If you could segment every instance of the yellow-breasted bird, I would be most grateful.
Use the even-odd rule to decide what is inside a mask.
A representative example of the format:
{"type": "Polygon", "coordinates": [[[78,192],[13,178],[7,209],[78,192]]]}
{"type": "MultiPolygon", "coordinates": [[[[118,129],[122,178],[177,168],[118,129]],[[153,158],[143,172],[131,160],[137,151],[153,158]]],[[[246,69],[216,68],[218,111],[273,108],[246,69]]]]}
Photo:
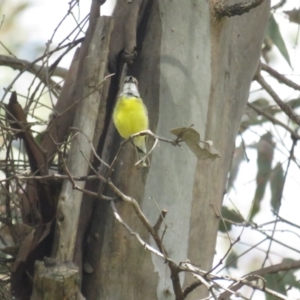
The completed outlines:
{"type": "MultiPolygon", "coordinates": [[[[136,79],[132,76],[127,76],[124,80],[123,88],[119,96],[113,112],[113,121],[118,131],[122,138],[127,139],[132,135],[137,133],[141,131],[147,130],[149,127],[148,111],[140,96],[138,89],[138,83],[136,79]]],[[[147,152],[146,147],[146,136],[138,136],[133,139],[133,142],[137,149],[139,154],[139,159],[144,156],[147,152]]],[[[144,159],[141,166],[149,166],[149,160],[144,159]]]]}

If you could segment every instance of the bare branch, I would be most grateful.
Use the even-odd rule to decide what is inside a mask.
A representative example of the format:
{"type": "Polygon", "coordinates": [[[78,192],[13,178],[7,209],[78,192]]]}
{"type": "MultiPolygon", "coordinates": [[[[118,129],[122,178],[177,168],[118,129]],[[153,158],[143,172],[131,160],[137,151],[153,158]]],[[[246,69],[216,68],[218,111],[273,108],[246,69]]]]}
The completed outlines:
{"type": "Polygon", "coordinates": [[[265,80],[259,72],[255,77],[255,79],[266,91],[273,99],[286,115],[290,117],[294,122],[300,126],[300,119],[288,105],[282,101],[275,91],[273,89],[265,80]]]}
{"type": "MultiPolygon", "coordinates": [[[[28,181],[33,180],[37,181],[56,180],[65,180],[69,179],[69,176],[65,175],[57,174],[48,174],[50,175],[40,176],[25,176],[19,175],[21,176],[15,175],[11,176],[7,178],[1,179],[0,182],[1,183],[13,180],[14,179],[16,179],[20,181],[28,181]]],[[[75,181],[84,181],[93,180],[97,180],[100,178],[96,175],[91,175],[89,176],[74,176],[71,178],[75,181]]]]}
{"type": "MultiPolygon", "coordinates": [[[[277,194],[278,198],[277,200],[279,204],[277,208],[276,209],[276,213],[279,214],[283,193],[283,191],[285,187],[287,176],[290,166],[291,161],[294,156],[294,151],[297,141],[298,140],[293,140],[293,144],[292,144],[289,157],[288,162],[284,176],[282,185],[280,191],[278,195],[277,194]]],[[[278,223],[278,218],[276,218],[276,222],[274,223],[272,233],[270,241],[262,267],[264,267],[266,262],[269,257],[271,247],[275,233],[276,228],[278,223]]]]}
{"type": "MultiPolygon", "coordinates": [[[[25,66],[20,72],[13,80],[5,90],[5,91],[0,101],[3,101],[5,98],[7,94],[21,75],[31,67],[44,58],[45,58],[45,55],[42,55],[42,56],[36,59],[28,65],[25,66]]],[[[69,49],[69,51],[83,41],[83,38],[81,38],[77,40],[66,44],[62,46],[60,46],[49,52],[49,54],[52,54],[62,49],[67,48],[69,49]]]]}
{"type": "Polygon", "coordinates": [[[157,221],[153,227],[156,232],[158,232],[158,229],[159,231],[161,225],[164,220],[167,213],[167,209],[163,209],[160,214],[157,221]]]}
{"type": "Polygon", "coordinates": [[[268,73],[275,78],[281,83],[283,83],[292,88],[300,91],[300,85],[299,85],[285,77],[285,76],[279,73],[275,70],[266,64],[261,63],[261,69],[266,72],[268,73]]]}
{"type": "Polygon", "coordinates": [[[283,6],[286,2],[286,0],[280,0],[278,3],[271,7],[271,10],[275,10],[283,6]]]}
{"type": "MultiPolygon", "coordinates": [[[[280,263],[272,266],[267,267],[251,272],[244,277],[246,277],[248,281],[257,279],[257,276],[264,276],[268,274],[274,274],[283,271],[287,271],[300,268],[300,260],[297,261],[280,263]]],[[[242,282],[235,281],[237,282],[235,285],[231,286],[231,290],[236,291],[240,289],[245,283],[245,282],[240,281],[242,282]]],[[[231,296],[230,295],[227,291],[223,293],[219,296],[219,300],[227,299],[231,296]]],[[[288,298],[282,295],[280,295],[279,299],[288,299],[288,298]]],[[[255,287],[256,288],[268,292],[266,293],[270,293],[269,289],[265,288],[265,290],[255,287]]],[[[250,286],[249,284],[246,285],[250,286]]]]}
{"type": "Polygon", "coordinates": [[[164,258],[167,262],[171,273],[171,278],[175,295],[177,300],[184,299],[179,278],[179,274],[180,270],[177,264],[169,258],[166,250],[162,243],[162,241],[158,234],[155,230],[150,224],[148,220],[141,210],[137,202],[134,198],[128,196],[123,193],[112,183],[110,179],[108,179],[107,184],[114,192],[117,195],[124,201],[131,204],[137,215],[154,240],[157,246],[161,252],[164,256],[164,258]]]}
{"type": "Polygon", "coordinates": [[[183,291],[184,298],[186,298],[188,294],[189,294],[198,287],[202,285],[202,282],[200,281],[196,281],[194,282],[185,288],[183,291]]]}
{"type": "Polygon", "coordinates": [[[149,156],[153,151],[157,145],[158,143],[158,139],[155,139],[155,141],[152,147],[147,153],[147,154],[134,164],[137,165],[139,165],[144,159],[149,157],[149,156]]]}
{"type": "MultiPolygon", "coordinates": [[[[105,176],[106,180],[107,179],[109,178],[113,170],[121,152],[123,148],[123,146],[129,142],[133,142],[133,139],[138,136],[143,136],[145,135],[150,136],[155,139],[154,145],[146,155],[145,157],[148,157],[157,145],[158,140],[168,143],[172,144],[174,146],[178,146],[180,142],[178,138],[175,140],[171,140],[155,135],[152,131],[148,130],[145,130],[132,135],[127,139],[122,141],[118,150],[105,176]]],[[[103,191],[106,185],[102,185],[99,191],[100,195],[103,191]]],[[[139,164],[142,161],[143,157],[142,159],[135,164],[135,165],[139,164]]]]}
{"type": "MultiPolygon", "coordinates": [[[[10,56],[4,55],[0,55],[0,66],[5,66],[10,67],[15,70],[23,70],[23,68],[29,65],[30,66],[27,70],[32,73],[36,75],[41,79],[44,79],[46,75],[46,68],[42,66],[30,63],[29,61],[23,60],[18,59],[10,56]]],[[[56,67],[51,75],[52,76],[57,76],[63,78],[65,78],[68,71],[67,69],[60,67],[56,67]]]]}
{"type": "Polygon", "coordinates": [[[276,124],[282,127],[287,130],[287,131],[291,133],[291,135],[294,139],[298,140],[300,139],[300,135],[285,124],[277,119],[273,117],[273,116],[266,112],[265,112],[256,106],[250,103],[247,103],[247,107],[248,106],[258,113],[258,114],[262,115],[272,122],[274,124],[276,124]]]}
{"type": "Polygon", "coordinates": [[[116,208],[114,202],[111,202],[111,206],[115,217],[117,221],[129,231],[131,235],[134,235],[144,248],[148,250],[159,257],[163,259],[165,259],[165,256],[160,252],[156,250],[144,241],[141,238],[138,233],[135,232],[123,221],[116,208]]]}
{"type": "MultiPolygon", "coordinates": [[[[214,281],[214,283],[209,285],[209,290],[212,291],[212,287],[215,285],[225,290],[226,291],[218,295],[218,299],[221,300],[230,299],[230,296],[234,295],[242,297],[242,295],[238,294],[236,291],[245,285],[250,287],[256,290],[259,290],[283,300],[288,300],[288,297],[270,289],[265,286],[265,281],[262,277],[262,275],[270,274],[271,269],[267,270],[268,268],[261,269],[257,271],[249,273],[249,274],[241,278],[237,278],[232,276],[224,275],[226,276],[211,274],[213,273],[208,273],[204,270],[199,269],[189,262],[182,262],[180,265],[181,270],[183,271],[192,273],[197,279],[201,281],[202,284],[209,281],[214,281]],[[216,280],[223,280],[235,282],[228,288],[224,287],[216,282],[216,280]],[[250,281],[258,280],[256,279],[260,279],[263,281],[263,285],[255,284],[250,281]],[[264,270],[268,273],[261,274],[259,273],[264,270]]],[[[212,297],[215,297],[214,293],[212,297]]],[[[195,286],[197,284],[192,284],[195,286]]],[[[300,260],[298,263],[300,264],[300,260]]]]}

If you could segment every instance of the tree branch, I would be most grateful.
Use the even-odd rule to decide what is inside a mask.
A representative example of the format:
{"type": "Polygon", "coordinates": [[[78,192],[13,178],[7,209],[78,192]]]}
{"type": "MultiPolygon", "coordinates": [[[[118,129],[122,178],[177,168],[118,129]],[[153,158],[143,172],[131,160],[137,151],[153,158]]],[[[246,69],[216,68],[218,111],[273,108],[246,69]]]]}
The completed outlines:
{"type": "MultiPolygon", "coordinates": [[[[7,94],[13,86],[14,84],[23,73],[28,70],[33,66],[39,61],[46,57],[46,55],[45,54],[40,57],[36,59],[32,62],[29,64],[28,64],[21,69],[20,72],[13,80],[6,89],[1,99],[2,102],[5,98],[7,94]]],[[[67,48],[70,50],[80,43],[85,39],[82,38],[66,44],[62,46],[60,46],[53,50],[48,53],[48,56],[62,49],[67,48]]]]}
{"type": "Polygon", "coordinates": [[[247,105],[259,114],[264,116],[265,117],[274,124],[275,124],[279,125],[285,129],[289,132],[290,132],[292,137],[297,140],[299,140],[300,139],[300,135],[289,127],[282,122],[275,118],[271,115],[265,112],[256,106],[250,103],[247,103],[247,105]]]}
{"type": "MultiPolygon", "coordinates": [[[[283,271],[287,271],[300,268],[300,260],[297,261],[280,263],[272,266],[267,267],[251,272],[245,276],[243,276],[247,278],[247,281],[249,281],[257,279],[257,276],[264,276],[268,274],[274,274],[283,271]]],[[[241,281],[242,282],[238,282],[230,287],[231,291],[236,291],[240,289],[245,283],[241,281]]],[[[229,292],[225,290],[219,297],[219,299],[227,299],[231,296],[229,292]]],[[[286,298],[281,298],[284,299],[286,298]]]]}
{"type": "Polygon", "coordinates": [[[194,282],[185,288],[183,291],[184,298],[186,298],[188,295],[189,294],[198,287],[202,285],[202,282],[198,281],[196,281],[194,282]]]}
{"type": "Polygon", "coordinates": [[[151,226],[148,220],[144,214],[141,210],[137,202],[134,198],[128,196],[123,193],[114,185],[110,179],[107,180],[107,185],[112,189],[114,193],[118,196],[124,201],[131,204],[136,213],[139,218],[154,240],[159,250],[163,254],[164,258],[168,264],[171,274],[171,278],[174,292],[176,296],[176,300],[182,300],[184,299],[182,290],[179,278],[180,269],[177,264],[168,257],[168,253],[163,245],[162,241],[155,229],[151,226]]]}
{"type": "MultiPolygon", "coordinates": [[[[219,294],[217,299],[221,300],[225,300],[229,299],[233,295],[238,296],[242,296],[236,291],[245,285],[258,290],[262,291],[275,297],[284,300],[288,300],[288,297],[266,287],[265,282],[262,276],[267,274],[276,273],[280,271],[286,271],[291,269],[291,265],[294,268],[298,268],[300,264],[300,261],[295,262],[291,263],[284,263],[262,269],[252,272],[247,275],[240,278],[235,277],[226,275],[217,275],[210,273],[209,274],[204,270],[199,269],[189,262],[189,261],[180,263],[180,269],[183,271],[192,273],[202,284],[206,284],[215,299],[216,297],[213,292],[212,288],[220,288],[225,290],[224,292],[219,294]],[[231,281],[234,283],[227,288],[216,282],[217,280],[222,280],[231,281]],[[264,282],[262,285],[252,283],[251,281],[257,280],[260,279],[264,282]],[[213,281],[213,284],[208,284],[209,281],[213,281]],[[282,268],[278,268],[279,265],[282,268]]],[[[190,286],[198,286],[195,282],[190,286]]]]}
{"type": "MultiPolygon", "coordinates": [[[[36,75],[41,79],[45,78],[46,76],[46,67],[37,65],[36,64],[32,65],[29,61],[18,59],[10,56],[4,55],[0,55],[0,66],[3,66],[10,67],[15,70],[23,70],[24,67],[29,66],[28,71],[36,75]]],[[[60,77],[64,79],[65,78],[68,71],[67,69],[60,67],[56,67],[53,71],[51,75],[60,77]]]]}
{"type": "Polygon", "coordinates": [[[286,0],[280,0],[278,3],[271,7],[271,10],[276,10],[281,7],[286,3],[286,0]]]}
{"type": "Polygon", "coordinates": [[[300,91],[300,85],[299,85],[285,77],[285,76],[279,73],[275,70],[266,64],[261,63],[261,69],[266,72],[268,73],[275,78],[281,83],[283,83],[292,88],[300,91]]]}
{"type": "Polygon", "coordinates": [[[273,99],[285,114],[292,120],[297,124],[300,126],[300,119],[288,105],[282,101],[276,93],[272,88],[265,80],[259,72],[255,77],[255,79],[265,90],[273,99]]]}
{"type": "Polygon", "coordinates": [[[264,0],[253,0],[249,2],[244,2],[231,5],[227,5],[224,0],[220,0],[215,3],[214,7],[214,11],[217,18],[220,19],[224,17],[231,17],[239,15],[244,15],[242,14],[247,13],[252,9],[262,4],[264,0]]]}
{"type": "Polygon", "coordinates": [[[110,203],[115,217],[117,221],[129,231],[131,235],[134,235],[144,248],[148,250],[159,257],[163,259],[165,259],[164,255],[160,252],[156,250],[144,241],[142,239],[139,234],[135,232],[123,221],[116,208],[114,202],[112,202],[110,203]]]}

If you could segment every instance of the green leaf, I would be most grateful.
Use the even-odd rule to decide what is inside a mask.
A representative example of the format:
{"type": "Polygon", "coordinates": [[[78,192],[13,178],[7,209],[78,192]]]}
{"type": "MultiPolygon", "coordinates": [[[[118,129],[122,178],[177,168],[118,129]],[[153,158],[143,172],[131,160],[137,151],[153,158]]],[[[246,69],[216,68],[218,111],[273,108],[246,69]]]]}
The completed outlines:
{"type": "MultiPolygon", "coordinates": [[[[283,275],[278,273],[276,274],[269,274],[264,276],[265,280],[267,281],[266,286],[268,288],[272,290],[282,294],[284,295],[288,294],[286,292],[285,283],[283,279],[283,275]]],[[[266,300],[274,300],[274,296],[272,296],[268,294],[266,294],[266,300]]]]}
{"type": "Polygon", "coordinates": [[[287,50],[285,43],[283,39],[278,25],[273,15],[271,15],[269,19],[268,25],[267,27],[266,36],[268,36],[273,42],[277,47],[280,52],[287,62],[291,68],[292,68],[288,51],[287,50]]]}
{"type": "Polygon", "coordinates": [[[280,206],[281,202],[282,191],[284,186],[284,171],[282,167],[281,163],[277,163],[276,167],[275,168],[272,172],[270,177],[271,195],[271,205],[274,211],[276,212],[280,206]]]}
{"type": "Polygon", "coordinates": [[[227,256],[225,264],[227,269],[232,268],[237,269],[238,256],[236,252],[235,251],[231,251],[229,255],[227,256]]]}
{"type": "MultiPolygon", "coordinates": [[[[259,125],[260,125],[266,122],[269,122],[269,119],[259,114],[251,108],[247,107],[243,116],[242,121],[240,125],[240,131],[241,133],[247,130],[250,126],[259,125]]],[[[269,101],[263,98],[259,98],[251,102],[252,105],[260,109],[269,114],[273,115],[275,114],[274,107],[269,104],[269,101]]]]}
{"type": "Polygon", "coordinates": [[[40,132],[42,133],[38,133],[35,138],[35,141],[38,142],[36,143],[40,145],[42,141],[43,135],[46,133],[44,132],[40,132]]]}
{"type": "MultiPolygon", "coordinates": [[[[296,289],[300,290],[300,283],[297,275],[297,278],[293,273],[298,271],[298,269],[294,269],[289,271],[288,272],[286,275],[285,282],[286,286],[291,287],[298,288],[296,289]]],[[[290,263],[298,261],[290,258],[284,258],[282,261],[282,263],[290,263]]],[[[280,272],[283,273],[284,275],[284,272],[280,272]]]]}
{"type": "Polygon", "coordinates": [[[272,136],[269,132],[262,136],[259,142],[251,148],[256,148],[258,153],[257,158],[257,166],[258,170],[256,180],[257,185],[255,195],[253,201],[253,206],[250,218],[251,221],[255,215],[259,212],[260,207],[260,203],[264,197],[265,191],[269,178],[273,158],[274,148],[275,144],[272,141],[272,136]]]}
{"type": "Polygon", "coordinates": [[[233,188],[234,183],[237,177],[241,163],[244,161],[245,157],[245,150],[242,144],[238,147],[236,147],[234,154],[233,160],[232,161],[230,173],[228,181],[227,188],[228,191],[233,188]]]}
{"type": "Polygon", "coordinates": [[[289,21],[293,23],[300,24],[300,10],[295,8],[292,10],[288,11],[284,11],[284,13],[288,15],[289,19],[289,21]]]}
{"type": "MultiPolygon", "coordinates": [[[[265,275],[264,277],[267,282],[266,286],[271,289],[284,295],[287,295],[287,290],[293,288],[300,290],[300,285],[299,281],[295,275],[294,276],[294,272],[299,271],[296,269],[292,269],[294,270],[286,271],[282,271],[278,273],[265,275]]],[[[283,262],[281,263],[297,261],[289,258],[286,258],[281,261],[283,262]]],[[[271,296],[266,294],[266,299],[268,300],[272,300],[275,298],[271,296]]]]}
{"type": "MultiPolygon", "coordinates": [[[[221,212],[223,218],[226,219],[227,219],[235,223],[239,223],[244,222],[244,221],[243,217],[234,210],[232,210],[225,206],[223,206],[221,212]]],[[[230,222],[226,221],[222,222],[224,221],[220,220],[219,227],[219,231],[224,232],[230,231],[232,226],[232,225],[230,222]]]]}
{"type": "MultiPolygon", "coordinates": [[[[255,112],[252,108],[248,107],[247,107],[243,116],[242,121],[240,125],[240,131],[241,133],[247,130],[250,126],[260,125],[267,122],[271,122],[267,118],[255,112]]],[[[269,105],[269,103],[266,99],[260,98],[250,103],[253,105],[259,108],[265,112],[273,116],[277,114],[278,113],[282,113],[282,111],[278,106],[274,107],[274,105],[269,105]]],[[[300,106],[300,98],[296,98],[288,101],[285,103],[293,109],[299,108],[300,106]]],[[[291,124],[291,128],[298,129],[293,127],[297,124],[293,123],[291,124]]]]}

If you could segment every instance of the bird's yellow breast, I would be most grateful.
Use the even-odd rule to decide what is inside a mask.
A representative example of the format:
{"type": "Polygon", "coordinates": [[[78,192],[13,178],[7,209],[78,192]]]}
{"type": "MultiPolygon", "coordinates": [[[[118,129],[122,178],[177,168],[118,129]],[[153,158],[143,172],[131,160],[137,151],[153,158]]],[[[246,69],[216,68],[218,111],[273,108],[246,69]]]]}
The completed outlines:
{"type": "MultiPolygon", "coordinates": [[[[147,110],[143,102],[140,98],[134,97],[129,97],[123,96],[119,98],[113,113],[113,119],[116,127],[121,136],[125,139],[129,138],[131,135],[139,132],[148,129],[148,115],[147,110]]],[[[145,136],[141,137],[138,137],[137,140],[144,140],[145,136]]]]}

